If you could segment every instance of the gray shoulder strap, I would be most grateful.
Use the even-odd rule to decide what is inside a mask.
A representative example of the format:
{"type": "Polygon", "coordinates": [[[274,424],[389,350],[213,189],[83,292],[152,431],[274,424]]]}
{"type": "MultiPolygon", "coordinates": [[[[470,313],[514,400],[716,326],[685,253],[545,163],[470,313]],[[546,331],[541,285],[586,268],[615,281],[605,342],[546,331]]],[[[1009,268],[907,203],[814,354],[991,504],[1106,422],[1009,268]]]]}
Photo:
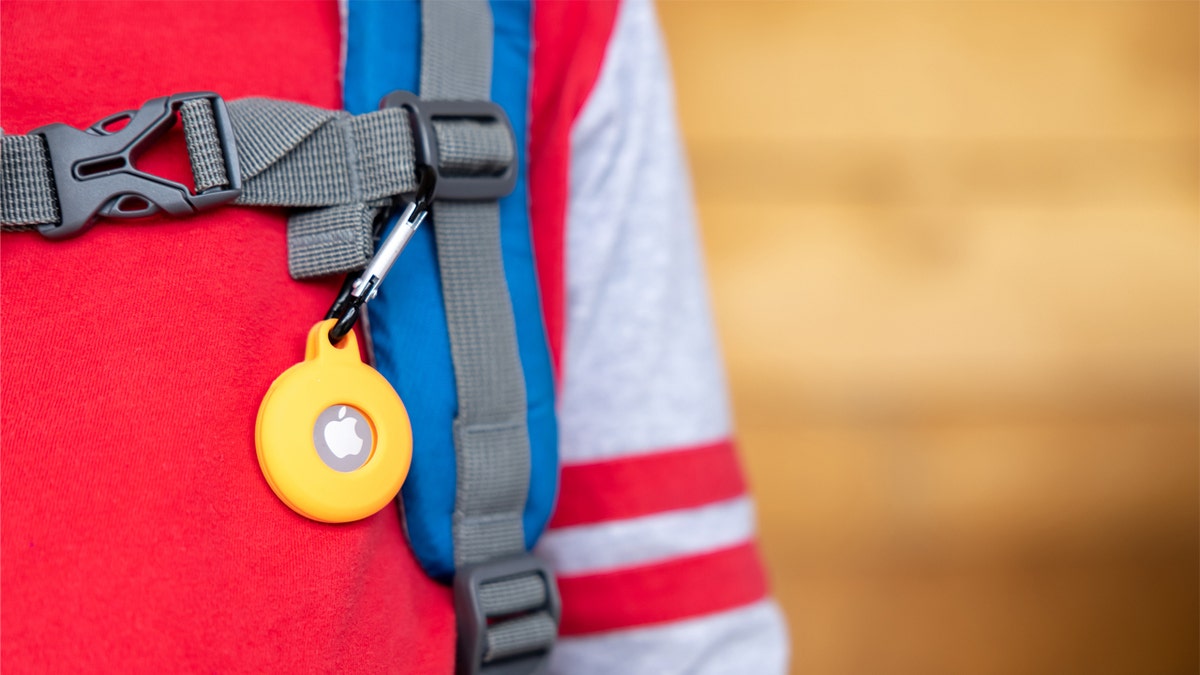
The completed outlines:
{"type": "MultiPolygon", "coordinates": [[[[458,395],[458,410],[454,431],[457,477],[456,504],[453,516],[453,538],[456,568],[456,597],[459,628],[458,673],[491,672],[537,672],[557,634],[557,603],[553,577],[526,552],[522,519],[529,485],[530,457],[524,376],[517,348],[515,323],[501,255],[499,209],[497,202],[434,201],[432,217],[458,395]]],[[[424,99],[490,100],[493,39],[492,17],[487,0],[425,0],[422,5],[423,37],[420,96],[424,99]]]]}

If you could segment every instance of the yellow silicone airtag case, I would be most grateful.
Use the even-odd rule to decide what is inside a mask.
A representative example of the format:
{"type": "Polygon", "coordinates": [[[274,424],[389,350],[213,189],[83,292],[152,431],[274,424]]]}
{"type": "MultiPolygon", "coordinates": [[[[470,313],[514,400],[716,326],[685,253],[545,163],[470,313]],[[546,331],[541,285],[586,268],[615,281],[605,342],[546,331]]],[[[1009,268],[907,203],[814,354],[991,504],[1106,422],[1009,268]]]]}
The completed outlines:
{"type": "Polygon", "coordinates": [[[329,343],[328,332],[337,321],[331,319],[315,324],[308,334],[305,360],[287,369],[272,383],[260,406],[256,426],[257,454],[262,471],[274,493],[294,511],[313,520],[332,523],[356,521],[376,513],[396,498],[411,463],[412,439],[409,417],[398,395],[382,375],[361,361],[355,336],[352,331],[336,346],[329,343]]]}

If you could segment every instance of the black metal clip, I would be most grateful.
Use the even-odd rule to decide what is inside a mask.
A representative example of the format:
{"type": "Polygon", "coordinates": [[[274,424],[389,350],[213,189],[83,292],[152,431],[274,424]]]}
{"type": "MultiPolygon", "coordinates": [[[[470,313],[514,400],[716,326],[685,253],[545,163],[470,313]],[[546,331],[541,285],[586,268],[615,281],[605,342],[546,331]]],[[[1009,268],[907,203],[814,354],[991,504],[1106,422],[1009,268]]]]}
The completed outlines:
{"type": "Polygon", "coordinates": [[[39,226],[39,232],[50,239],[73,237],[87,230],[98,216],[113,218],[137,218],[165,212],[173,216],[185,216],[233,201],[241,193],[241,179],[234,137],[223,98],[212,92],[193,92],[152,99],[137,110],[124,111],[107,117],[83,131],[61,123],[46,125],[30,133],[42,135],[47,145],[60,209],[61,224],[39,226]],[[137,170],[134,160],[163,135],[174,124],[177,112],[184,101],[208,99],[211,103],[229,185],[216,187],[194,194],[183,184],[137,170]],[[114,132],[108,129],[126,119],[128,123],[114,132]]]}
{"type": "Polygon", "coordinates": [[[436,186],[436,176],[431,172],[422,172],[420,186],[412,201],[406,203],[395,225],[382,242],[371,259],[361,273],[348,275],[325,318],[338,320],[328,334],[330,342],[336,345],[348,334],[360,317],[363,305],[374,297],[382,281],[412,236],[428,214],[436,186]]]}

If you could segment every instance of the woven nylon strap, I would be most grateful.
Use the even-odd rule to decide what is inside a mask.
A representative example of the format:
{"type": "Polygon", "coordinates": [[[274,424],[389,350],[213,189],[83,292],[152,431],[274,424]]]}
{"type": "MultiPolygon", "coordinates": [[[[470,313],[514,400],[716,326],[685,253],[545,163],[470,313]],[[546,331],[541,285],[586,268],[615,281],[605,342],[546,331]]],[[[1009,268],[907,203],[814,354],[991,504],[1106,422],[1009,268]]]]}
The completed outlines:
{"type": "Polygon", "coordinates": [[[6,136],[0,136],[0,220],[5,230],[29,229],[37,225],[58,222],[59,214],[54,192],[53,180],[44,141],[38,136],[6,136]]]}
{"type": "MultiPolygon", "coordinates": [[[[453,528],[455,562],[460,574],[465,567],[502,557],[525,554],[522,518],[529,485],[530,457],[524,378],[517,347],[514,318],[502,262],[498,202],[435,201],[432,212],[438,260],[448,324],[459,406],[454,428],[457,480],[453,528]]],[[[487,0],[451,1],[426,1],[422,3],[422,51],[420,93],[425,100],[490,100],[493,21],[487,0]]],[[[484,664],[518,654],[549,649],[557,634],[556,620],[542,610],[492,622],[486,629],[484,664]]],[[[497,618],[538,608],[546,604],[547,590],[541,575],[494,580],[481,586],[479,601],[486,615],[497,618]]],[[[474,667],[459,663],[460,672],[475,672],[474,667]]]]}
{"type": "MultiPolygon", "coordinates": [[[[347,272],[362,268],[374,252],[372,225],[379,210],[393,197],[416,190],[414,143],[407,111],[395,107],[357,116],[292,102],[250,97],[227,103],[244,185],[236,204],[300,208],[290,216],[288,232],[289,271],[297,279],[347,272]]],[[[0,137],[0,224],[6,231],[59,222],[60,215],[45,139],[31,135],[0,137]]],[[[515,154],[507,129],[500,124],[467,120],[434,123],[444,172],[468,175],[494,173],[507,165],[515,154]]],[[[230,184],[211,102],[202,99],[183,102],[180,111],[196,192],[230,184]]]]}

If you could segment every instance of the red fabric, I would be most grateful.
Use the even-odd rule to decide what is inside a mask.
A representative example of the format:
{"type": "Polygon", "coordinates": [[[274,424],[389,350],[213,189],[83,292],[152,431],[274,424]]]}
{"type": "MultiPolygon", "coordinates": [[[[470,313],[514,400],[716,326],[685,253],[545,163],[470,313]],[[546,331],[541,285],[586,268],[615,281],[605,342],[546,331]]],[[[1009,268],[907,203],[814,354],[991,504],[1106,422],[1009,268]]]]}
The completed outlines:
{"type": "Polygon", "coordinates": [[[564,275],[565,223],[568,195],[571,127],[595,84],[615,21],[617,6],[616,1],[566,2],[559,0],[534,0],[533,37],[534,41],[528,164],[530,191],[536,197],[530,201],[530,216],[543,311],[552,361],[559,380],[562,376],[561,364],[565,319],[565,280],[564,275]]]}
{"type": "MultiPolygon", "coordinates": [[[[293,282],[287,275],[283,214],[262,209],[228,208],[190,219],[100,225],[77,239],[50,243],[34,233],[4,234],[2,241],[0,312],[3,450],[0,454],[1,656],[4,672],[451,672],[454,631],[449,592],[424,576],[407,549],[395,508],[353,525],[316,524],[293,513],[272,494],[258,469],[252,437],[258,403],[274,377],[303,356],[306,331],[326,311],[336,285],[293,282]]],[[[181,91],[215,90],[230,99],[261,94],[336,108],[340,104],[338,13],[334,2],[94,3],[5,3],[0,21],[3,127],[17,134],[55,120],[82,127],[153,97],[181,91]]],[[[143,161],[146,168],[183,167],[181,155],[143,161]]]]}
{"type": "Polygon", "coordinates": [[[737,497],[745,493],[746,485],[731,441],[725,440],[716,443],[598,462],[563,466],[561,471],[560,494],[551,523],[552,529],[638,517],[661,512],[695,507],[737,497]]]}
{"type": "Polygon", "coordinates": [[[563,611],[560,632],[563,636],[579,635],[685,619],[740,607],[764,599],[767,594],[767,584],[757,549],[754,544],[749,543],[698,555],[604,573],[558,579],[563,611]]]}

